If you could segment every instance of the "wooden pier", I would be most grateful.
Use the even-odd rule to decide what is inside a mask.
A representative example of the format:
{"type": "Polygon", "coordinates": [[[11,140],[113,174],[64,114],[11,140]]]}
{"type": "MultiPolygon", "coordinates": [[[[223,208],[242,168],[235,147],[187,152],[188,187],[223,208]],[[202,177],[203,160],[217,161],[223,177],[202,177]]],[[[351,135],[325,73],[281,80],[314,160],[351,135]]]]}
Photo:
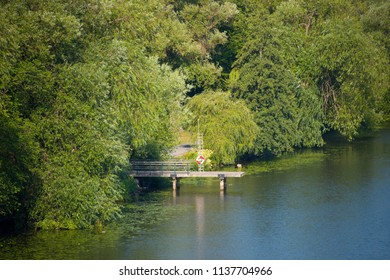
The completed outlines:
{"type": "Polygon", "coordinates": [[[172,186],[173,190],[179,189],[180,183],[180,178],[184,178],[209,177],[219,178],[220,182],[220,190],[226,190],[226,179],[229,177],[240,177],[244,176],[244,172],[220,171],[204,171],[202,172],[190,170],[194,163],[187,161],[177,161],[173,162],[155,161],[132,161],[133,171],[129,175],[135,178],[150,177],[164,177],[172,179],[172,186]]]}

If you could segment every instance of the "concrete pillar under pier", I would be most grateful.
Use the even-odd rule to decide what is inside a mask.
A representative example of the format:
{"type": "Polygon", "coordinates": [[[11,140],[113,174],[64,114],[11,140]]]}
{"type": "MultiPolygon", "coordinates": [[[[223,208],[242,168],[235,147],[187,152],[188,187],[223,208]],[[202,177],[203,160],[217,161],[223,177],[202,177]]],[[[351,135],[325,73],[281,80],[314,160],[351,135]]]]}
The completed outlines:
{"type": "Polygon", "coordinates": [[[180,188],[180,182],[179,178],[175,176],[171,176],[172,180],[172,186],[173,190],[176,190],[180,188]]]}
{"type": "Polygon", "coordinates": [[[224,174],[220,174],[218,175],[220,182],[220,189],[221,191],[225,191],[226,189],[226,178],[224,174]]]}

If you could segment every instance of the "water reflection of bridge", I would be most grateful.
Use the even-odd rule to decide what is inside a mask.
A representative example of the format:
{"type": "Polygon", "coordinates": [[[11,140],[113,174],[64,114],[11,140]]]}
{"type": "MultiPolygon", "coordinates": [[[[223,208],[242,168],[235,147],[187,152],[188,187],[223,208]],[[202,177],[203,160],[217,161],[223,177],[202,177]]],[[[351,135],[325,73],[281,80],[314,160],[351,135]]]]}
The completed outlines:
{"type": "Polygon", "coordinates": [[[219,178],[220,182],[220,190],[226,190],[226,179],[229,177],[240,177],[244,176],[244,172],[220,171],[202,171],[204,172],[195,171],[194,164],[192,161],[132,161],[132,172],[130,172],[130,176],[134,177],[136,179],[144,177],[166,177],[172,179],[172,186],[175,191],[180,185],[180,178],[209,177],[219,178]]]}

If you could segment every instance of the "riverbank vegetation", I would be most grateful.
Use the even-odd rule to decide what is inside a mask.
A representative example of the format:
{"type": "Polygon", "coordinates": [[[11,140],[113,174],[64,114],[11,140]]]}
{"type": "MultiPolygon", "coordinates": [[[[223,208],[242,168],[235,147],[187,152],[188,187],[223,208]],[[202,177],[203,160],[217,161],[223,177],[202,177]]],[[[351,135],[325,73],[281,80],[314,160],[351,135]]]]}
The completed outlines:
{"type": "Polygon", "coordinates": [[[126,175],[131,168],[130,159],[154,159],[167,155],[177,143],[178,132],[182,129],[195,131],[199,119],[205,147],[211,149],[215,163],[231,163],[244,156],[278,155],[299,148],[324,146],[323,135],[330,130],[337,131],[351,142],[365,130],[375,129],[389,114],[389,51],[390,3],[378,0],[354,1],[326,0],[322,1],[280,0],[213,0],[75,0],[71,1],[49,0],[0,1],[0,220],[11,218],[37,228],[53,228],[76,229],[107,222],[121,216],[120,203],[130,197],[135,184],[126,175]]]}

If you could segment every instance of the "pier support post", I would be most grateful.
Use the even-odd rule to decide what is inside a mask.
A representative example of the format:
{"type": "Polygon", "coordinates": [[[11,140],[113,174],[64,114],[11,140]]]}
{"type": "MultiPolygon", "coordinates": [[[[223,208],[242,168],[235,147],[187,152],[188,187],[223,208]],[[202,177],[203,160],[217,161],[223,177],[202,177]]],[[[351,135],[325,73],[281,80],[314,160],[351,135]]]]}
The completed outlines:
{"type": "Polygon", "coordinates": [[[139,179],[140,178],[134,177],[134,181],[135,181],[137,189],[138,188],[140,188],[140,184],[139,179]]]}
{"type": "Polygon", "coordinates": [[[220,182],[220,189],[221,191],[225,191],[226,189],[226,178],[224,174],[220,174],[218,175],[220,182]]]}
{"type": "Polygon", "coordinates": [[[172,182],[172,186],[173,190],[176,190],[180,188],[180,181],[178,177],[173,175],[172,177],[171,175],[172,182]]]}

